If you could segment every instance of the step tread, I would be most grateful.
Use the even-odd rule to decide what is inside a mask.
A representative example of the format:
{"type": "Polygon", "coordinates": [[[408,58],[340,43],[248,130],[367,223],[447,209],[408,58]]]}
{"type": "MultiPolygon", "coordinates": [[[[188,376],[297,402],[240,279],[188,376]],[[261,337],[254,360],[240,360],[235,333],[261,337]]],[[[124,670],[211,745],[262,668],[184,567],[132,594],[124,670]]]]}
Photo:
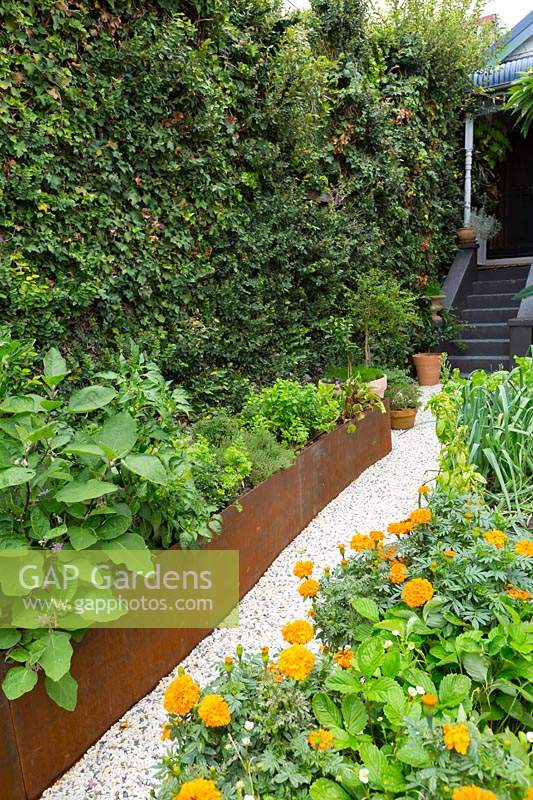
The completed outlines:
{"type": "Polygon", "coordinates": [[[484,343],[501,344],[510,342],[510,337],[502,338],[469,338],[463,336],[462,338],[454,341],[462,341],[460,340],[466,341],[472,344],[477,343],[484,343]]]}
{"type": "Polygon", "coordinates": [[[466,361],[493,362],[498,362],[502,358],[506,358],[505,356],[491,355],[470,355],[467,354],[463,355],[455,355],[449,356],[450,361],[457,361],[462,362],[466,361]]]}

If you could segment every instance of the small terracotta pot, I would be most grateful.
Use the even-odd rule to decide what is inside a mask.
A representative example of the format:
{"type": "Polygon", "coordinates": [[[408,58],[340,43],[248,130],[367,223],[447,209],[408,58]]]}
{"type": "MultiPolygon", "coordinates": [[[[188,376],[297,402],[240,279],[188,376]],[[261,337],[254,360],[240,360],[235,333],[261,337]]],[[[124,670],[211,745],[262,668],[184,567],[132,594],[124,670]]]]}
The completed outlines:
{"type": "Polygon", "coordinates": [[[474,228],[470,226],[465,227],[463,226],[457,230],[457,239],[460,246],[466,246],[464,247],[473,246],[476,244],[476,236],[474,228]]]}
{"type": "Polygon", "coordinates": [[[417,412],[417,408],[407,408],[409,409],[396,410],[390,409],[391,428],[394,430],[407,430],[414,427],[417,412]]]}
{"type": "Polygon", "coordinates": [[[387,388],[387,377],[386,375],[382,377],[368,382],[367,386],[368,385],[379,398],[383,399],[387,388]]]}
{"type": "Polygon", "coordinates": [[[440,383],[441,359],[441,353],[419,353],[412,356],[417,374],[417,378],[420,385],[425,386],[432,386],[440,383]]]}

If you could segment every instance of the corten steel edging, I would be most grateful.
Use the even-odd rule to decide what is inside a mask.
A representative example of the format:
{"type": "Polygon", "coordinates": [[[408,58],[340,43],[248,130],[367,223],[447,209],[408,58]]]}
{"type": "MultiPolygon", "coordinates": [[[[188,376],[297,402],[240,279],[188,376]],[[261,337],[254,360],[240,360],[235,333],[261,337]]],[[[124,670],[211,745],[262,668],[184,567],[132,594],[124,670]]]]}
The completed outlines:
{"type": "MultiPolygon", "coordinates": [[[[135,703],[155,687],[210,631],[194,629],[170,630],[126,630],[90,630],[81,643],[75,646],[72,670],[79,683],[79,698],[75,712],[63,712],[47,698],[41,679],[33,692],[12,703],[0,698],[0,800],[36,800],[51,783],[83,755],[90,746],[135,703]]],[[[276,473],[241,498],[241,512],[233,505],[223,511],[223,534],[205,546],[210,549],[240,550],[240,598],[248,592],[279,554],[333,498],[368,467],[386,455],[391,450],[390,416],[374,410],[357,423],[357,431],[351,435],[346,424],[321,437],[303,450],[289,469],[276,473]]]]}

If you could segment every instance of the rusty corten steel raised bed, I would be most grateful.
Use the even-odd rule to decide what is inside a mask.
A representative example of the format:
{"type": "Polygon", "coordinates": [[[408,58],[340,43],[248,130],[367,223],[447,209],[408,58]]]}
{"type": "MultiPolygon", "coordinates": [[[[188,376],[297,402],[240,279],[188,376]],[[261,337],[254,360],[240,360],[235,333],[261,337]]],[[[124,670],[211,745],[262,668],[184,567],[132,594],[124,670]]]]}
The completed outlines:
{"type": "MultiPolygon", "coordinates": [[[[137,701],[155,687],[209,632],[205,630],[91,630],[75,648],[72,671],[80,683],[77,709],[70,713],[57,708],[47,697],[41,680],[34,691],[11,703],[0,694],[0,800],[34,800],[69,767],[116,721],[137,701]]],[[[389,415],[374,410],[357,423],[356,433],[348,433],[346,424],[321,437],[303,450],[289,469],[276,473],[242,497],[240,512],[234,505],[223,511],[223,534],[205,546],[211,549],[240,550],[240,597],[246,594],[277,556],[335,496],[368,467],[386,455],[391,448],[389,415]]],[[[0,667],[0,681],[6,669],[3,663],[0,667]]]]}

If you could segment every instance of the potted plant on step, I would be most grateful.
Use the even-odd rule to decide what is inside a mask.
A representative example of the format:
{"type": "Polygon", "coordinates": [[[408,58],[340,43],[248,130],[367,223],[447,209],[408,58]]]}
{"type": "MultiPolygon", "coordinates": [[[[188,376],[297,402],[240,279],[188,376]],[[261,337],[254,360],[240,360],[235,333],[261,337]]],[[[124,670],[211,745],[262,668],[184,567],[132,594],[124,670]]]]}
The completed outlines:
{"type": "Polygon", "coordinates": [[[420,406],[421,391],[416,381],[412,378],[403,370],[398,369],[389,371],[388,378],[388,385],[384,396],[389,399],[390,407],[391,428],[394,430],[405,430],[413,428],[415,423],[417,411],[420,406]]]}
{"type": "Polygon", "coordinates": [[[440,313],[443,307],[443,300],[445,299],[445,295],[442,290],[441,284],[437,280],[433,280],[428,283],[424,293],[430,302],[431,321],[436,325],[442,324],[442,320],[440,313]]]}

